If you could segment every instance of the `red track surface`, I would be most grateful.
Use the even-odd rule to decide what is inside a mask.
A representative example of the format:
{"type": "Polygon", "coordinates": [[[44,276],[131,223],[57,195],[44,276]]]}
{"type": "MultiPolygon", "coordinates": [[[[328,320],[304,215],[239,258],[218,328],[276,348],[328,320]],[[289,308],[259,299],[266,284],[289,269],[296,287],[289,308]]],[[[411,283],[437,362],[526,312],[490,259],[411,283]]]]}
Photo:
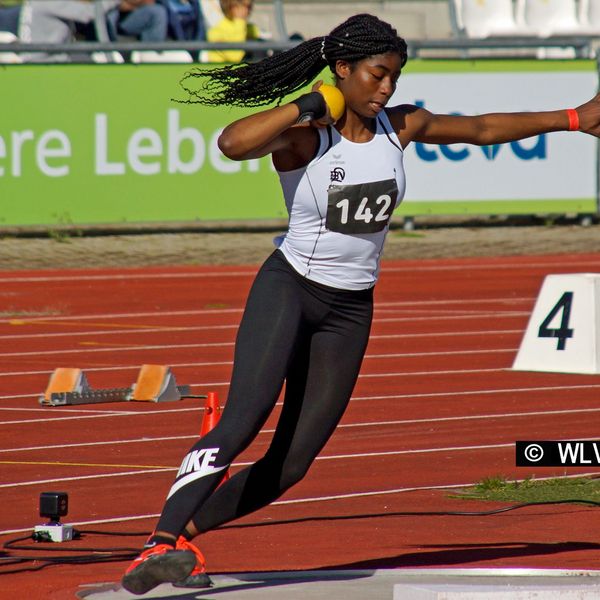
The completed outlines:
{"type": "MultiPolygon", "coordinates": [[[[376,294],[376,311],[372,337],[357,387],[344,420],[305,480],[274,505],[199,540],[212,572],[367,567],[517,566],[595,569],[600,565],[599,511],[582,506],[566,505],[526,508],[494,516],[478,517],[402,514],[487,509],[489,505],[448,499],[447,488],[498,474],[516,478],[562,475],[563,469],[537,468],[535,472],[514,467],[514,442],[519,439],[598,438],[600,378],[593,376],[513,372],[510,368],[543,278],[548,273],[600,272],[600,254],[385,263],[376,294]]],[[[191,384],[193,394],[216,391],[225,400],[236,328],[255,267],[183,268],[53,272],[0,272],[0,451],[2,507],[0,542],[27,534],[39,522],[38,503],[40,491],[67,491],[71,503],[66,521],[83,530],[150,532],[180,461],[198,433],[202,417],[200,399],[163,404],[119,403],[46,408],[36,402],[55,367],[83,367],[93,388],[131,386],[142,363],[170,364],[179,384],[191,384]]],[[[72,598],[80,585],[119,580],[125,563],[64,566],[1,575],[2,598],[72,598]]],[[[50,547],[139,547],[145,538],[109,538],[88,534],[82,541],[50,547]]],[[[270,434],[266,430],[238,460],[232,470],[264,453],[270,434]]],[[[266,426],[272,430],[280,408],[266,426]]],[[[49,545],[38,544],[42,555],[49,545]]]]}

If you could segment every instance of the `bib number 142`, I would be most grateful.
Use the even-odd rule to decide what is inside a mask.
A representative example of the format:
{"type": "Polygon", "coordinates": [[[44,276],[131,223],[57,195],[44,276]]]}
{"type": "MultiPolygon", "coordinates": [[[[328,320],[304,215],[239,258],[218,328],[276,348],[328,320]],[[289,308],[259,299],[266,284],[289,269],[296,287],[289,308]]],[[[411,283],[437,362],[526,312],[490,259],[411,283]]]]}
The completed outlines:
{"type": "Polygon", "coordinates": [[[384,230],[388,223],[396,204],[398,196],[398,187],[394,179],[359,184],[331,185],[328,190],[326,222],[326,226],[329,230],[345,234],[363,234],[374,233],[384,230]]]}
{"type": "MultiPolygon", "coordinates": [[[[374,216],[372,209],[368,206],[369,200],[366,196],[363,198],[352,217],[356,221],[363,221],[368,225],[373,218],[377,222],[387,222],[391,213],[390,209],[392,202],[390,195],[384,194],[376,199],[375,203],[379,208],[374,216]]],[[[350,202],[346,197],[338,202],[335,206],[341,210],[340,221],[343,225],[348,224],[350,216],[350,202]]]]}

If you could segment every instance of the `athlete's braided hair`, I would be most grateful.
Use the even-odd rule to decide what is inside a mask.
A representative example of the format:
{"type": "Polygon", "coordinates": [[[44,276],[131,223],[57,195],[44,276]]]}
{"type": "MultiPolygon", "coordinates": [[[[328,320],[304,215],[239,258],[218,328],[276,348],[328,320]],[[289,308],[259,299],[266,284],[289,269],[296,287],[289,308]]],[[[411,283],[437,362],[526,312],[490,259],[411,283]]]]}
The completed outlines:
{"type": "Polygon", "coordinates": [[[255,63],[242,64],[207,70],[195,69],[187,73],[181,81],[182,88],[191,96],[186,102],[210,105],[257,106],[271,103],[299,90],[312,81],[327,65],[334,74],[337,59],[353,63],[372,56],[389,52],[396,52],[401,56],[402,66],[407,62],[407,45],[392,26],[372,15],[360,14],[351,17],[331,31],[329,35],[310,39],[287,51],[273,55],[255,63]],[[192,89],[187,81],[191,78],[201,78],[199,89],[192,89]]]}

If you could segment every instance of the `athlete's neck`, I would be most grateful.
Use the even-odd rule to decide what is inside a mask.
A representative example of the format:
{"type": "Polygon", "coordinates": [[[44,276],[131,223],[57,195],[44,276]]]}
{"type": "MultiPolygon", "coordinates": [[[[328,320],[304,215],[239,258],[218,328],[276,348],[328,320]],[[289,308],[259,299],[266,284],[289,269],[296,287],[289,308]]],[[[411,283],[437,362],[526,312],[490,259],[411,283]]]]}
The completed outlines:
{"type": "Polygon", "coordinates": [[[348,109],[345,114],[335,125],[339,133],[346,139],[355,143],[364,143],[370,141],[374,137],[377,128],[376,123],[376,118],[362,116],[348,109]]]}

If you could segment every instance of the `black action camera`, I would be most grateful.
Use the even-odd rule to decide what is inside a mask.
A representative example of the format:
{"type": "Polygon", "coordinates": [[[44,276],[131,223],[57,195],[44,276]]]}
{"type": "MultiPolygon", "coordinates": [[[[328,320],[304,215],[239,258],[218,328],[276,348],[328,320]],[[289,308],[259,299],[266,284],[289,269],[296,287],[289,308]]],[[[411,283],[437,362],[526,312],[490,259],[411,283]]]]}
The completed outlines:
{"type": "Polygon", "coordinates": [[[61,516],[66,516],[68,512],[68,494],[64,492],[41,492],[40,497],[39,508],[40,516],[49,518],[53,522],[58,522],[61,516]]]}

